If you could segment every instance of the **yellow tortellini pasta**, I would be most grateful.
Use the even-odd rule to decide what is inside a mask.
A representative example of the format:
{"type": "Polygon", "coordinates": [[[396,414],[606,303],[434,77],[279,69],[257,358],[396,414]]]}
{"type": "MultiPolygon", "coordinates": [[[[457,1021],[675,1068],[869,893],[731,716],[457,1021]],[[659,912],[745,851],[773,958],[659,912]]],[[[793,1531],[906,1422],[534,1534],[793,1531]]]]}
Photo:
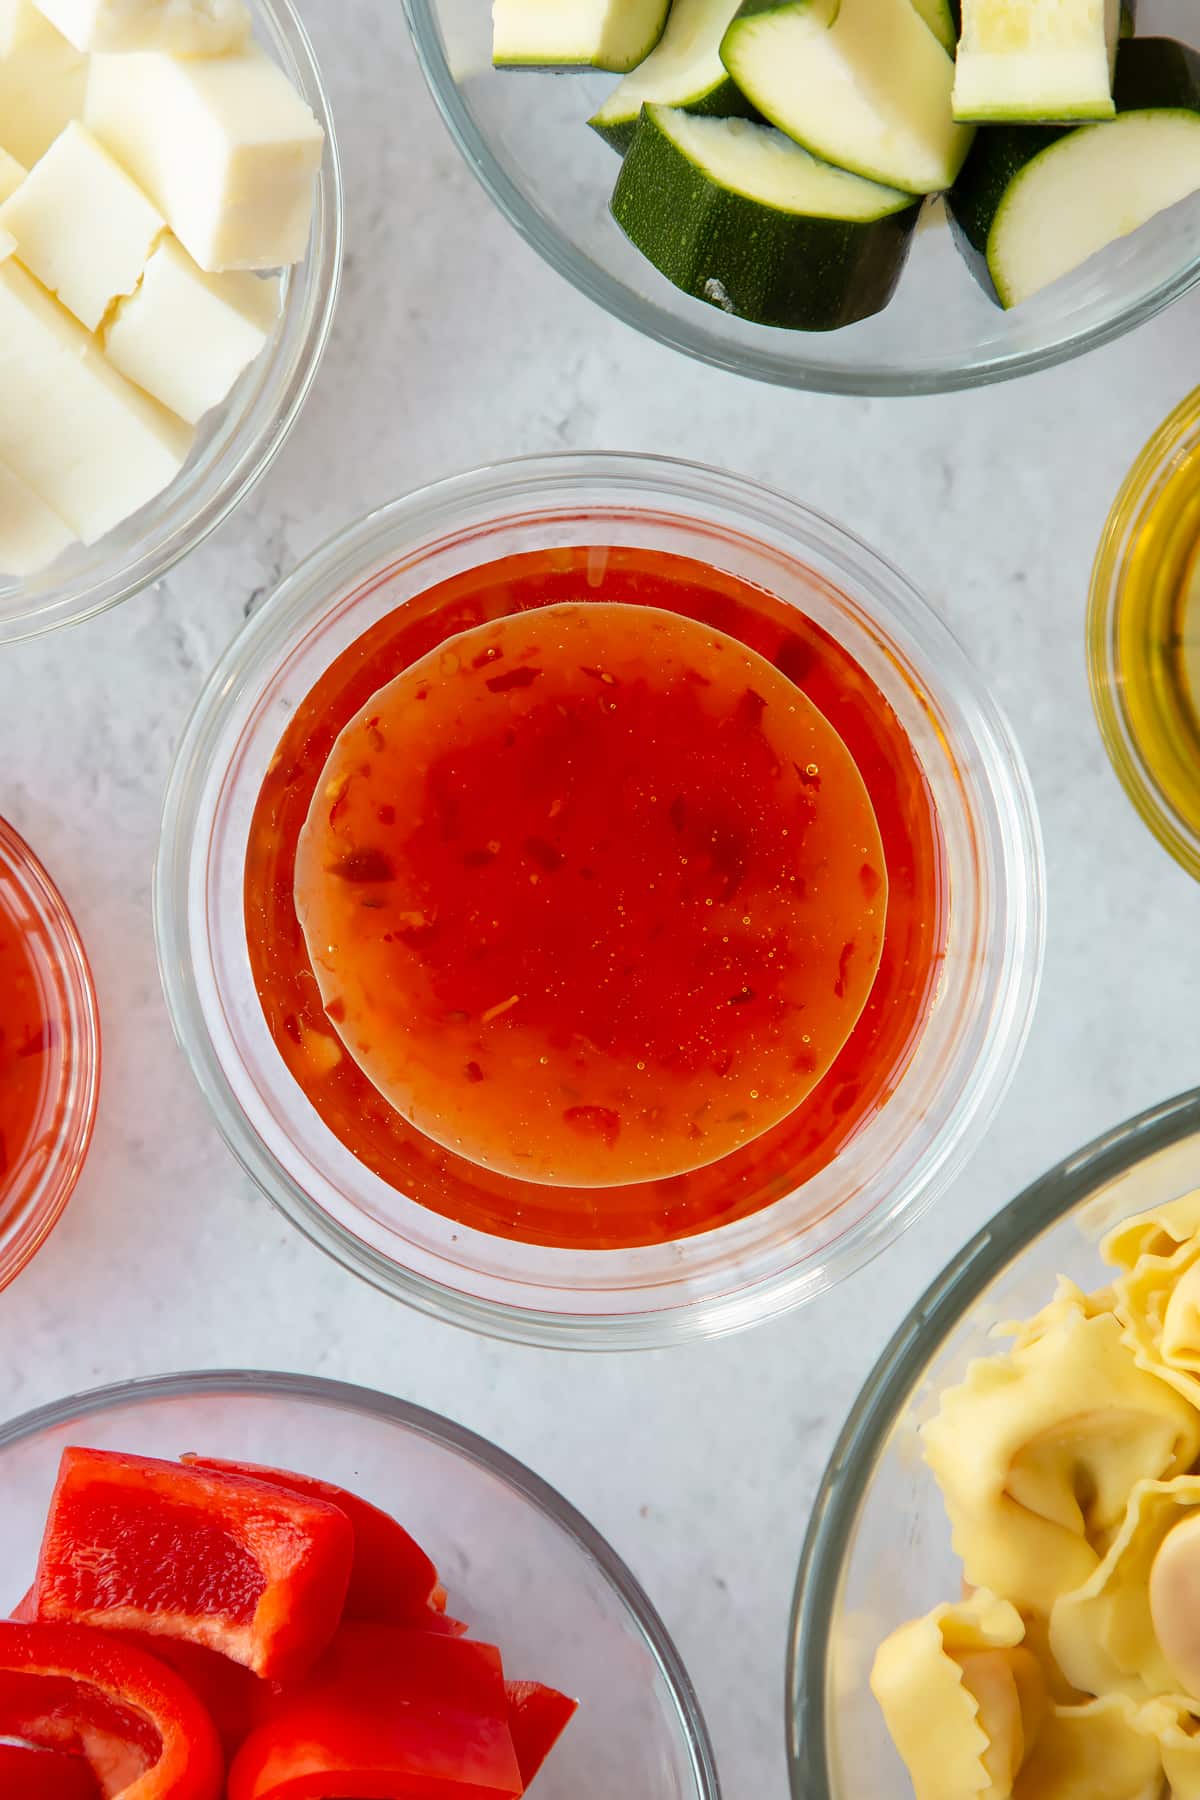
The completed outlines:
{"type": "Polygon", "coordinates": [[[1035,1659],[1021,1647],[1024,1625],[1013,1606],[982,1589],[963,1602],[943,1605],[892,1633],[877,1650],[870,1683],[897,1748],[908,1769],[917,1800],[1009,1800],[1017,1774],[1036,1737],[1045,1705],[1042,1679],[1035,1659]]]}
{"type": "Polygon", "coordinates": [[[943,1394],[938,1413],[922,1428],[925,1456],[945,1496],[954,1545],[969,1583],[990,1588],[1022,1607],[1047,1611],[1055,1598],[1088,1580],[1138,1478],[1168,1476],[1189,1467],[1200,1451],[1200,1414],[1161,1379],[1138,1366],[1115,1315],[1068,1285],[1005,1354],[971,1363],[963,1382],[943,1394]]]}
{"type": "Polygon", "coordinates": [[[1064,1277],[1041,1312],[1003,1328],[1012,1344],[996,1356],[974,1361],[921,1430],[925,1457],[942,1490],[969,1597],[898,1629],[880,1647],[870,1683],[922,1800],[1200,1800],[1200,1196],[1198,1192],[1117,1226],[1101,1246],[1115,1273],[1111,1286],[1088,1294],[1064,1277]]]}
{"type": "Polygon", "coordinates": [[[1200,1704],[1181,1697],[1164,1697],[1145,1706],[1140,1713],[1141,1728],[1155,1737],[1158,1744],[1163,1770],[1173,1800],[1200,1800],[1200,1704]]]}
{"type": "Polygon", "coordinates": [[[1104,1239],[1102,1254],[1121,1271],[1114,1284],[1114,1307],[1124,1326],[1126,1339],[1142,1368],[1157,1372],[1194,1405],[1200,1406],[1200,1235],[1200,1192],[1124,1222],[1104,1239]]]}
{"type": "Polygon", "coordinates": [[[1050,1643],[1054,1655],[1065,1675],[1075,1686],[1094,1694],[1125,1694],[1140,1700],[1178,1691],[1181,1679],[1166,1654],[1155,1624],[1150,1600],[1154,1566],[1173,1528],[1189,1518],[1200,1518],[1200,1476],[1184,1476],[1169,1482],[1140,1482],[1132,1491],[1124,1520],[1104,1558],[1087,1582],[1058,1598],[1051,1613],[1050,1643]]]}
{"type": "Polygon", "coordinates": [[[1053,1706],[1044,1717],[1033,1750],[1019,1774],[1013,1792],[1013,1800],[1162,1800],[1166,1785],[1158,1740],[1144,1729],[1138,1710],[1128,1700],[1112,1696],[1077,1706],[1053,1706]]]}

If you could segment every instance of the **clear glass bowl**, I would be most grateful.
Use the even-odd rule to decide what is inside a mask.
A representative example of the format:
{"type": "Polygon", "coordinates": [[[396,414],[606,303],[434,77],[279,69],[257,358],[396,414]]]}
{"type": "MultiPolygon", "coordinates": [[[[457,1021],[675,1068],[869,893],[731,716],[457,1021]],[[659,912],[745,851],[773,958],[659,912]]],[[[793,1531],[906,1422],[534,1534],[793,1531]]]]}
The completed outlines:
{"type": "Polygon", "coordinates": [[[1200,390],[1190,394],[1147,443],[1126,479],[1110,513],[1093,569],[1087,631],[1089,675],[1095,712],[1112,765],[1140,817],[1163,846],[1195,878],[1200,880],[1200,390]]]}
{"type": "Polygon", "coordinates": [[[161,1376],[96,1390],[38,1409],[0,1428],[0,1508],[6,1524],[0,1551],[0,1610],[8,1612],[29,1586],[61,1450],[71,1443],[173,1459],[190,1449],[312,1473],[358,1492],[398,1517],[435,1559],[455,1616],[467,1620],[476,1639],[500,1644],[510,1679],[540,1678],[580,1699],[580,1710],[538,1780],[539,1800],[651,1794],[658,1800],[719,1800],[719,1785],[706,1729],[690,1679],[665,1628],[635,1578],[601,1536],[554,1490],[506,1454],[458,1425],[387,1395],[335,1382],[284,1374],[217,1372],[161,1376]]]}
{"type": "MultiPolygon", "coordinates": [[[[790,332],[747,324],[676,290],[627,241],[607,212],[619,164],[613,151],[585,123],[618,79],[611,75],[497,71],[491,65],[491,13],[476,0],[404,0],[417,52],[436,103],[468,165],[511,223],[552,267],[605,309],[649,336],[716,366],[777,384],[825,392],[905,395],[965,388],[1048,367],[1113,339],[1156,314],[1200,279],[1200,196],[1182,204],[1018,309],[1007,314],[985,297],[941,224],[921,231],[895,298],[880,316],[828,334],[790,332]]],[[[1142,0],[1139,30],[1198,42],[1194,0],[1142,0]]]]}
{"type": "Polygon", "coordinates": [[[325,152],[315,188],[312,230],[306,258],[285,274],[283,315],[268,348],[242,376],[225,404],[203,421],[189,461],[170,487],[91,547],[76,545],[46,570],[20,583],[0,577],[0,643],[15,641],[91,617],[127,599],[159,579],[213,531],[240,504],[273,461],[297,419],[312,384],[331,329],[342,269],[343,197],[338,149],[328,98],[309,38],[291,0],[249,0],[257,40],[289,76],[325,131],[325,152]]]}
{"type": "Polygon", "coordinates": [[[874,1368],[841,1433],[814,1503],[794,1599],[789,1653],[787,1733],[794,1800],[896,1800],[911,1790],[866,1683],[877,1644],[897,1625],[960,1593],[961,1576],[938,1488],[922,1460],[916,1430],[933,1413],[941,1389],[962,1379],[968,1361],[997,1349],[991,1330],[1001,1322],[1031,1315],[1050,1299],[1059,1272],[1089,1290],[1110,1278],[1096,1246],[1104,1233],[1125,1216],[1167,1203],[1200,1184],[1200,1095],[1198,1088],[1118,1126],[1037,1180],[964,1247],[916,1303],[874,1368]]]}
{"type": "Polygon", "coordinates": [[[1044,935],[1042,852],[1028,777],[1006,724],[950,634],[903,577],[847,532],[785,497],[729,474],[646,457],[578,455],[516,461],[438,483],[357,522],[301,565],[258,610],[216,667],[184,732],[166,794],[154,900],[160,965],[172,1022],[225,1138],[251,1177],[314,1242],[386,1291],[440,1317],[509,1338],[575,1348],[636,1348],[739,1328],[798,1304],[875,1254],[946,1187],[979,1139],[1017,1062],[1036,994],[1044,935]],[[310,1107],[270,1037],[251,977],[243,909],[243,875],[250,812],[291,711],[338,654],[377,620],[446,577],[508,554],[563,544],[641,546],[691,557],[760,585],[835,635],[885,694],[921,760],[943,831],[950,925],[938,990],[925,1026],[891,1095],[826,1168],[747,1217],[672,1243],[615,1251],[552,1249],[473,1231],[410,1200],[355,1160],[310,1107]]]}
{"type": "Polygon", "coordinates": [[[97,1000],[87,957],[72,917],[51,878],[24,840],[0,817],[0,888],[4,912],[27,924],[37,979],[43,986],[46,1011],[62,1035],[56,1045],[52,1072],[41,1098],[38,1129],[40,1150],[9,1174],[0,1197],[0,1289],[13,1280],[41,1247],[60,1217],[78,1181],[92,1138],[99,1092],[101,1055],[97,1000]]]}

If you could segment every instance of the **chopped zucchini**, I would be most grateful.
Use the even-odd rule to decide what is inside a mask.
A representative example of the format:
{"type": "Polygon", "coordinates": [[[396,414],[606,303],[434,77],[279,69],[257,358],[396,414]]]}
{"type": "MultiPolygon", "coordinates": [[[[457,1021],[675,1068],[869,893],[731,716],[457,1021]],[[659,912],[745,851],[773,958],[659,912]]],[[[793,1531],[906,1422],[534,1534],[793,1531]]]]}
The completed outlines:
{"type": "Polygon", "coordinates": [[[1200,54],[1169,39],[1133,38],[1120,43],[1114,88],[1117,117],[1109,123],[1072,127],[999,126],[982,132],[946,204],[957,241],[980,282],[1006,308],[1019,304],[1168,207],[1200,189],[1200,54]]]}
{"type": "Polygon", "coordinates": [[[493,62],[497,68],[598,69],[623,74],[645,60],[662,36],[670,0],[493,0],[493,62]]]}
{"type": "Polygon", "coordinates": [[[970,0],[963,0],[962,33],[958,48],[953,94],[954,117],[969,122],[1059,122],[1112,118],[1115,110],[1112,94],[1113,66],[1120,25],[1120,0],[970,0]]]}
{"type": "Polygon", "coordinates": [[[957,45],[961,21],[960,0],[911,0],[914,8],[946,51],[953,56],[957,45]]]}
{"type": "Polygon", "coordinates": [[[752,116],[753,109],[732,81],[720,58],[720,41],[739,5],[739,0],[673,0],[663,37],[645,61],[625,77],[588,123],[623,155],[629,149],[644,101],[658,103],[716,116],[752,116]]]}
{"type": "Polygon", "coordinates": [[[876,184],[817,160],[791,139],[768,126],[743,119],[717,119],[649,103],[644,108],[613,195],[612,213],[629,238],[675,286],[734,315],[760,324],[808,330],[836,329],[880,311],[891,297],[904,264],[922,206],[911,194],[876,184]]]}
{"type": "Polygon", "coordinates": [[[763,115],[816,156],[873,181],[914,193],[937,192],[951,185],[971,145],[971,130],[953,122],[950,103],[955,64],[908,0],[745,0],[722,41],[721,56],[739,88],[763,115]]]}

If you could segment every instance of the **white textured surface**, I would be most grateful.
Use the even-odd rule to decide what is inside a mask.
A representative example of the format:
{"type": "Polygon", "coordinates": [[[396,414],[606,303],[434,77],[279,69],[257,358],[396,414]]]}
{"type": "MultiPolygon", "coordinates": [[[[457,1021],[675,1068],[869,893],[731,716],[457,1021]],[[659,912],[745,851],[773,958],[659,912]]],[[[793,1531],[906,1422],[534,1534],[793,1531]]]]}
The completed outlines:
{"type": "Polygon", "coordinates": [[[100,620],[0,656],[0,806],[51,865],[74,908],[95,963],[106,1034],[105,1081],[95,1151],[63,1224],[36,1262],[0,1300],[0,1416],[101,1381],[187,1366],[248,1365],[321,1372],[387,1388],[453,1415],[527,1460],[585,1510],[639,1572],[674,1632],[701,1691],[729,1800],[783,1800],[783,1645],[796,1558],[815,1481],[858,1383],[908,1303],[959,1241],[1030,1177],[1124,1115],[1200,1080],[1198,891],[1145,834],[1106,764],[1087,701],[1082,633],[1088,566],[1110,500],[1137,447],[1200,374],[1200,297],[1092,360],[1022,384],[939,401],[861,403],[767,391],[687,363],[609,321],[547,271],[496,215],[461,164],[425,95],[392,0],[308,0],[307,15],[333,90],[347,164],[349,265],[336,335],[313,398],[280,462],[240,515],[157,590],[100,620]],[[559,448],[624,448],[695,456],[767,479],[847,521],[904,567],[949,619],[1009,710],[1031,765],[1047,837],[1051,925],[1046,980],[1030,1047],[1004,1109],[970,1172],[931,1217],[856,1280],[791,1319],[733,1341],[635,1359],[577,1358],[491,1345],[409,1314],[344,1275],[298,1238],[241,1177],[216,1137],[168,1029],[154,966],[148,895],[159,803],[172,746],[205,670],[258,595],[328,532],[368,506],[442,473],[509,454],[559,448]]]}

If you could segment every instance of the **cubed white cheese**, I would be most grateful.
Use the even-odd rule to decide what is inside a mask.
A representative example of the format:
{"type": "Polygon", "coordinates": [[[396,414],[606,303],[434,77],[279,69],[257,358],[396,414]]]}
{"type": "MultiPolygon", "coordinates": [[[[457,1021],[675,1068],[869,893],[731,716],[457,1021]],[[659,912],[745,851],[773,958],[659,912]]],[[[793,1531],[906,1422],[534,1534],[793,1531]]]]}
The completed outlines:
{"type": "Polygon", "coordinates": [[[160,214],[116,160],[83,125],[72,122],[0,210],[0,224],[16,238],[20,260],[90,330],[96,330],[115,299],[132,293],[165,226],[160,214]]]}
{"type": "Polygon", "coordinates": [[[17,248],[16,240],[0,226],[0,263],[13,255],[17,248]]]}
{"type": "Polygon", "coordinates": [[[280,279],[243,272],[205,274],[173,237],[166,236],[152,255],[138,290],[119,304],[103,335],[107,359],[127,377],[187,421],[195,424],[209,409],[223,402],[239,375],[262,351],[280,313],[280,279]]]}
{"type": "Polygon", "coordinates": [[[75,541],[75,535],[50,507],[8,467],[0,462],[0,576],[25,577],[44,569],[75,541]]]}
{"type": "Polygon", "coordinates": [[[86,122],[147,192],[198,265],[209,272],[231,269],[271,269],[296,262],[304,256],[310,231],[314,176],[321,161],[323,133],[307,106],[280,69],[255,48],[231,56],[184,60],[153,52],[92,57],[86,105],[86,122]]]}
{"type": "Polygon", "coordinates": [[[8,56],[23,43],[44,34],[42,17],[32,0],[0,0],[0,56],[8,56]]]}
{"type": "Polygon", "coordinates": [[[107,363],[96,341],[11,257],[0,265],[0,457],[87,543],[94,542],[160,492],[175,477],[188,453],[193,435],[190,428],[137,389],[107,363]]]}
{"type": "Polygon", "coordinates": [[[250,34],[251,19],[243,0],[37,0],[40,10],[80,51],[125,52],[159,49],[180,56],[224,54],[242,48],[250,34]]]}
{"type": "Polygon", "coordinates": [[[6,201],[24,181],[26,174],[25,167],[6,151],[0,148],[0,203],[6,201]]]}
{"type": "Polygon", "coordinates": [[[72,119],[78,119],[83,113],[87,76],[87,60],[38,13],[31,10],[8,19],[12,34],[10,47],[0,55],[0,146],[29,168],[36,163],[72,119]]]}

